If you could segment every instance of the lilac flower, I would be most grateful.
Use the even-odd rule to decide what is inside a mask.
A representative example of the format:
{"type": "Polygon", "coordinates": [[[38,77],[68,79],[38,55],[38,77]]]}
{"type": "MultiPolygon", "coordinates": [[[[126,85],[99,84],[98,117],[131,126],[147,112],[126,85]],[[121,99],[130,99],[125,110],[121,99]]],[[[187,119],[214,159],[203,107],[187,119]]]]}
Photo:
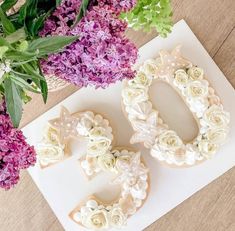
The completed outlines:
{"type": "Polygon", "coordinates": [[[125,12],[129,11],[136,5],[137,1],[138,0],[98,0],[98,4],[101,6],[107,5],[110,6],[113,11],[117,14],[119,14],[121,12],[125,12]]]}
{"type": "Polygon", "coordinates": [[[0,187],[5,189],[9,189],[18,183],[19,179],[20,169],[24,169],[35,164],[36,160],[36,153],[33,147],[26,143],[25,138],[21,130],[14,128],[11,121],[9,116],[7,113],[5,103],[0,101],[0,187]]]}
{"type": "MultiPolygon", "coordinates": [[[[64,51],[57,54],[51,54],[48,58],[41,61],[42,71],[47,75],[54,75],[76,85],[81,87],[89,85],[95,86],[96,88],[101,87],[105,88],[111,83],[128,78],[128,79],[133,78],[135,74],[131,67],[136,62],[137,56],[137,47],[125,37],[124,33],[127,27],[127,23],[119,19],[112,9],[111,5],[96,5],[90,6],[86,14],[76,27],[71,29],[71,26],[76,17],[76,14],[80,7],[81,1],[79,0],[65,0],[62,5],[57,8],[50,18],[49,17],[45,23],[44,27],[40,34],[41,36],[56,35],[79,35],[79,40],[65,48],[64,51]]],[[[118,1],[121,2],[128,2],[126,1],[118,1]]],[[[128,9],[124,7],[123,9],[128,9]]]]}

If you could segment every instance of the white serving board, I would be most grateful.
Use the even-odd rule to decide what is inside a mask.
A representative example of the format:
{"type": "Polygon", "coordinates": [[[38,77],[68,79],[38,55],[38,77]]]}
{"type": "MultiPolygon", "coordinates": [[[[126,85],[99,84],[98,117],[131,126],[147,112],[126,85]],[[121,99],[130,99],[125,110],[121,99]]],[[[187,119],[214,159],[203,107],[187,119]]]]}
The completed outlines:
{"type": "MultiPolygon", "coordinates": [[[[173,31],[166,39],[157,37],[142,47],[139,51],[140,56],[139,61],[141,62],[148,58],[155,57],[161,48],[170,50],[179,44],[183,44],[182,53],[186,57],[205,70],[207,76],[211,84],[221,98],[224,105],[225,109],[231,113],[231,130],[229,136],[228,142],[224,145],[213,159],[195,167],[184,169],[173,169],[163,166],[149,155],[149,151],[145,149],[140,145],[134,147],[139,147],[150,170],[151,182],[151,188],[149,196],[143,207],[133,216],[128,221],[128,225],[122,231],[141,231],[155,221],[208,184],[215,179],[227,171],[235,165],[235,109],[234,105],[235,99],[235,91],[185,22],[182,20],[174,26],[173,31]]],[[[35,182],[63,226],[68,231],[84,231],[86,230],[72,221],[68,215],[80,201],[93,192],[100,191],[108,186],[108,179],[101,175],[91,182],[87,181],[77,161],[78,157],[80,153],[74,153],[70,159],[46,169],[42,170],[37,165],[33,168],[29,168],[29,172],[35,182]]],[[[82,89],[72,95],[26,126],[23,131],[30,144],[35,145],[41,140],[43,127],[48,120],[58,116],[61,104],[65,106],[72,112],[82,110],[93,110],[105,116],[112,124],[116,134],[116,138],[118,145],[131,147],[129,140],[132,134],[132,129],[121,111],[121,83],[117,83],[104,90],[102,89],[96,90],[90,87],[82,89]]],[[[179,123],[181,118],[176,118],[174,123],[179,123]]],[[[176,101],[171,104],[175,105],[176,101]]]]}

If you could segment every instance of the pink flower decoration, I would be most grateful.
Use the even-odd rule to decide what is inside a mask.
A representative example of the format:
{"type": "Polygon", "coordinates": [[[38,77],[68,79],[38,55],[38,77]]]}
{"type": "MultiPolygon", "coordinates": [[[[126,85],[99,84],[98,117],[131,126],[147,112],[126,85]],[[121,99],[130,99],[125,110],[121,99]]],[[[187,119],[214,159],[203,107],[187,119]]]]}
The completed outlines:
{"type": "Polygon", "coordinates": [[[24,169],[35,164],[36,160],[36,153],[33,147],[30,146],[26,141],[21,130],[14,128],[11,121],[9,116],[6,110],[5,102],[0,102],[0,187],[8,190],[16,184],[18,183],[19,179],[20,169],[24,169]]]}
{"type": "Polygon", "coordinates": [[[101,6],[107,5],[110,6],[113,11],[117,14],[122,13],[120,12],[125,12],[129,11],[136,5],[137,1],[138,0],[128,0],[130,1],[126,0],[98,0],[98,5],[101,6]]]}
{"type": "MultiPolygon", "coordinates": [[[[137,47],[125,37],[124,33],[127,27],[127,23],[119,19],[113,10],[115,8],[122,9],[118,4],[105,5],[106,1],[98,1],[98,5],[93,5],[94,0],[90,5],[85,17],[81,20],[75,28],[71,29],[71,26],[76,17],[76,13],[80,7],[81,0],[65,0],[61,6],[57,8],[55,12],[46,21],[43,29],[40,34],[41,36],[58,35],[79,35],[79,40],[70,45],[62,52],[50,55],[47,59],[41,61],[42,71],[47,75],[54,75],[76,85],[81,87],[89,85],[95,86],[96,88],[101,87],[105,88],[110,84],[120,80],[133,78],[135,74],[131,67],[136,62],[137,56],[137,47]]],[[[128,5],[123,4],[123,10],[129,9],[131,3],[126,4],[128,5]]],[[[127,1],[118,1],[121,2],[129,2],[127,1]]]]}

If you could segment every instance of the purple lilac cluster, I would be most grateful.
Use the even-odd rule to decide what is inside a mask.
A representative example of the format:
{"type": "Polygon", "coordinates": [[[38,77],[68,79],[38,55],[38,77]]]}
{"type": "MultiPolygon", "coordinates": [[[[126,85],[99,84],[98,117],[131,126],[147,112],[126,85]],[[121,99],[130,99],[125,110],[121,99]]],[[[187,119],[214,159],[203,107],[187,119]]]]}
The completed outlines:
{"type": "Polygon", "coordinates": [[[26,141],[21,130],[14,128],[11,121],[9,116],[6,111],[5,101],[0,102],[0,188],[3,188],[7,190],[14,186],[14,185],[18,183],[19,179],[20,169],[24,169],[35,164],[36,160],[36,153],[33,147],[30,146],[26,141]]]}
{"type": "Polygon", "coordinates": [[[75,19],[81,4],[81,0],[65,0],[46,21],[43,29],[40,34],[41,36],[60,35],[78,35],[80,39],[68,46],[61,52],[57,54],[51,54],[48,58],[41,61],[42,70],[46,75],[50,76],[54,75],[76,85],[81,87],[89,85],[105,88],[110,84],[120,80],[133,78],[135,74],[131,67],[136,62],[137,56],[137,47],[127,39],[124,34],[128,24],[118,18],[117,12],[121,10],[125,11],[131,8],[135,1],[113,1],[109,0],[105,1],[92,1],[86,14],[79,23],[75,27],[71,27],[75,19]],[[119,9],[116,11],[113,9],[119,9]]]}
{"type": "Polygon", "coordinates": [[[115,12],[117,14],[122,13],[120,12],[125,12],[129,11],[136,5],[137,1],[138,0],[128,0],[130,1],[126,0],[98,0],[98,2],[99,6],[103,6],[106,5],[110,6],[114,13],[115,12]]]}

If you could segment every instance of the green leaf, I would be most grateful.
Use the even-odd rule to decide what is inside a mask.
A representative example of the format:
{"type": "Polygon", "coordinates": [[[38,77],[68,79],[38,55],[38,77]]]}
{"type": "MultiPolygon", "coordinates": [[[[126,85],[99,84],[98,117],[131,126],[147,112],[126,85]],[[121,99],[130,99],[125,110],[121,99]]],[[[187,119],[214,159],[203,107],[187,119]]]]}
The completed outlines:
{"type": "Polygon", "coordinates": [[[47,101],[48,95],[48,88],[46,80],[40,80],[41,91],[44,103],[48,102],[47,101]]]}
{"type": "Polygon", "coordinates": [[[34,61],[38,61],[37,60],[36,58],[31,58],[33,59],[28,59],[24,61],[22,61],[12,62],[12,67],[17,67],[22,65],[23,64],[29,63],[34,61]]]}
{"type": "Polygon", "coordinates": [[[3,29],[3,30],[7,35],[12,33],[16,31],[14,30],[16,30],[14,26],[11,22],[7,17],[5,13],[3,11],[1,7],[0,8],[0,16],[1,22],[3,29]]]}
{"type": "Polygon", "coordinates": [[[21,28],[19,29],[13,33],[9,35],[5,38],[6,41],[11,44],[19,41],[22,40],[26,39],[26,36],[24,28],[21,28]]]}
{"type": "Polygon", "coordinates": [[[11,8],[16,4],[18,0],[4,0],[3,4],[1,6],[2,10],[5,12],[11,8]]]}
{"type": "Polygon", "coordinates": [[[26,80],[31,79],[32,79],[32,75],[26,74],[18,71],[12,70],[11,69],[12,73],[13,73],[18,76],[26,80]]]}
{"type": "Polygon", "coordinates": [[[35,88],[29,84],[23,79],[19,77],[15,76],[11,76],[11,78],[10,76],[11,80],[23,89],[25,89],[32,92],[37,93],[37,94],[41,92],[37,90],[35,88]]]}
{"type": "Polygon", "coordinates": [[[78,37],[76,36],[50,36],[52,37],[39,38],[34,40],[30,43],[28,48],[28,52],[37,52],[38,50],[39,55],[37,56],[41,57],[49,54],[54,53],[59,51],[66,46],[78,39],[78,37]]]}
{"type": "Polygon", "coordinates": [[[5,53],[6,58],[17,61],[26,61],[35,57],[36,57],[36,54],[35,53],[23,52],[15,50],[10,50],[5,53]]]}
{"type": "Polygon", "coordinates": [[[24,64],[22,64],[22,67],[24,70],[28,75],[31,75],[31,79],[32,78],[40,80],[45,80],[45,77],[38,72],[28,63],[24,64]]]}
{"type": "Polygon", "coordinates": [[[89,2],[89,0],[82,0],[81,6],[80,7],[79,12],[73,25],[72,26],[73,29],[85,15],[86,13],[89,2]]]}
{"type": "Polygon", "coordinates": [[[46,12],[48,13],[42,15],[37,18],[34,18],[32,22],[29,25],[29,30],[32,36],[37,37],[35,36],[39,36],[38,35],[39,30],[43,27],[45,19],[51,14],[51,11],[46,12]]]}
{"type": "Polygon", "coordinates": [[[43,75],[42,71],[38,62],[39,70],[40,73],[44,78],[44,80],[40,80],[40,86],[43,99],[44,103],[48,102],[47,101],[48,95],[48,88],[46,80],[44,76],[43,75]]]}
{"type": "Polygon", "coordinates": [[[28,41],[25,40],[23,41],[18,45],[17,49],[22,52],[25,52],[28,48],[28,41]]]}
{"type": "Polygon", "coordinates": [[[56,0],[56,5],[57,7],[60,6],[60,5],[62,1],[63,0],[56,0]]]}
{"type": "Polygon", "coordinates": [[[9,46],[10,44],[2,37],[0,37],[0,46],[9,46]]]}
{"type": "Polygon", "coordinates": [[[19,11],[19,15],[18,19],[19,23],[24,24],[24,21],[26,17],[27,11],[27,0],[26,3],[21,7],[19,11]]]}
{"type": "Polygon", "coordinates": [[[6,78],[4,81],[5,95],[7,110],[11,118],[14,127],[18,127],[20,123],[20,121],[22,117],[22,102],[19,88],[17,86],[10,78],[6,78]]]}
{"type": "Polygon", "coordinates": [[[0,46],[0,58],[1,60],[3,56],[9,48],[6,46],[0,46]]]}
{"type": "MultiPolygon", "coordinates": [[[[0,93],[2,93],[4,94],[4,88],[1,84],[0,86],[0,93]]],[[[0,95],[0,100],[1,98],[1,94],[0,95]]]]}

